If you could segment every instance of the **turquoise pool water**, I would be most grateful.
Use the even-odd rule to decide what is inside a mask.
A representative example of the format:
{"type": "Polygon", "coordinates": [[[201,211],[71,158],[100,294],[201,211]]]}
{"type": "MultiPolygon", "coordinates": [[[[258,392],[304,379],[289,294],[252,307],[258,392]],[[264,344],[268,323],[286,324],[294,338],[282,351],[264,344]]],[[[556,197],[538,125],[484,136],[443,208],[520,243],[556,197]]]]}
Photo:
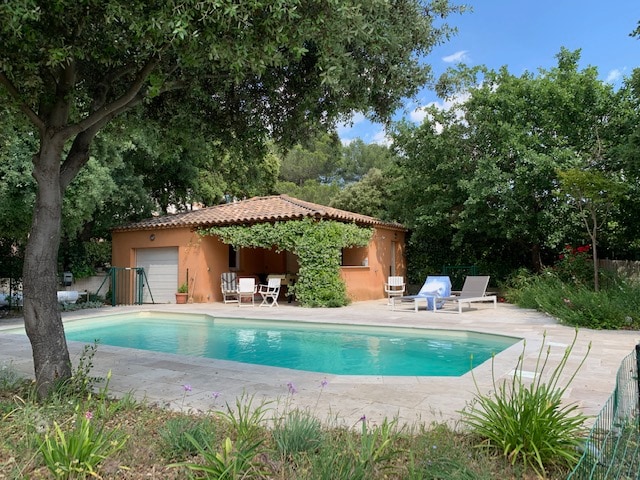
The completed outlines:
{"type": "Polygon", "coordinates": [[[343,375],[430,376],[460,376],[472,369],[471,356],[475,367],[517,342],[518,338],[457,331],[383,327],[364,327],[284,321],[270,321],[218,318],[203,315],[167,314],[146,312],[130,315],[117,315],[65,323],[66,338],[71,341],[90,342],[98,340],[100,344],[255,364],[309,371],[343,375]]]}

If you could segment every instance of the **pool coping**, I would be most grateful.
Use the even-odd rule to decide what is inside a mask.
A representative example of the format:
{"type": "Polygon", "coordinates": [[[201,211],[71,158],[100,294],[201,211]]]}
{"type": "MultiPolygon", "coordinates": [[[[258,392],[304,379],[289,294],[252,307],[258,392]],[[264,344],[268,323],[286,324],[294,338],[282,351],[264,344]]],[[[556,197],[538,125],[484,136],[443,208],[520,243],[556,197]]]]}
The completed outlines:
{"type": "MultiPolygon", "coordinates": [[[[487,361],[462,377],[402,377],[334,375],[145,351],[100,345],[95,357],[93,375],[104,376],[111,372],[109,391],[116,396],[131,394],[136,398],[177,410],[206,412],[232,405],[243,395],[254,396],[254,401],[271,402],[275,410],[294,407],[311,408],[318,418],[332,424],[353,425],[364,415],[374,421],[395,417],[401,423],[445,421],[455,426],[460,417],[460,411],[472,401],[477,388],[484,393],[492,392],[492,361],[487,361]]],[[[575,334],[574,328],[561,325],[548,315],[502,303],[494,310],[491,305],[478,304],[460,314],[454,311],[394,310],[382,300],[356,303],[337,309],[310,309],[287,304],[272,308],[242,307],[222,304],[146,305],[63,313],[65,323],[79,318],[145,310],[204,314],[223,317],[273,320],[286,319],[299,321],[371,326],[396,326],[470,331],[523,338],[526,344],[523,368],[523,381],[530,380],[543,340],[550,351],[548,373],[559,362],[575,334]]],[[[565,394],[566,402],[575,402],[586,415],[597,415],[615,387],[615,378],[622,359],[632,352],[640,337],[639,331],[600,331],[581,329],[565,370],[565,380],[576,368],[591,343],[592,347],[582,368],[565,394]]],[[[25,335],[6,334],[6,329],[22,325],[22,319],[0,322],[0,365],[11,363],[22,374],[34,377],[30,346],[25,335]]],[[[518,342],[495,357],[493,364],[496,379],[509,379],[523,351],[523,342],[518,342]]],[[[74,365],[82,350],[82,343],[68,342],[74,365]]]]}

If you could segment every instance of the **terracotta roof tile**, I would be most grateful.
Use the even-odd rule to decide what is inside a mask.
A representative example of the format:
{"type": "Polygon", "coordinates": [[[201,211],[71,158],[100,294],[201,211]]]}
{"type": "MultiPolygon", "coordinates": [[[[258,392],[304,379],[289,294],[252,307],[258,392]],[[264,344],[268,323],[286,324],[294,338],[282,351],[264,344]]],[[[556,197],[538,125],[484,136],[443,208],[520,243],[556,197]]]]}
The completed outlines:
{"type": "Polygon", "coordinates": [[[401,224],[384,222],[376,218],[304,201],[283,194],[275,196],[254,197],[246,200],[204,208],[187,212],[155,217],[117,227],[112,231],[122,231],[187,227],[196,228],[204,228],[212,226],[223,226],[239,224],[249,224],[300,219],[307,217],[314,217],[320,219],[350,222],[365,226],[384,226],[395,229],[406,230],[401,224]]]}

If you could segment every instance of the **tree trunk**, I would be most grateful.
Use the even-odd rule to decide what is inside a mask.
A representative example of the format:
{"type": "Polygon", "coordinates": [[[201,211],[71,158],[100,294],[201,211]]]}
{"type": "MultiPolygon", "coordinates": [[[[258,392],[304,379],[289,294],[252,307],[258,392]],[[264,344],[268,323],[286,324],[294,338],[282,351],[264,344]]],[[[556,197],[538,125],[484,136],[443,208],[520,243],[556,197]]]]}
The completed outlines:
{"type": "Polygon", "coordinates": [[[531,262],[534,272],[539,273],[542,271],[543,267],[541,256],[541,249],[539,244],[535,244],[531,246],[531,262]]]}
{"type": "Polygon", "coordinates": [[[34,175],[38,186],[31,228],[26,248],[23,274],[24,292],[24,312],[25,328],[32,346],[37,394],[41,398],[47,395],[57,382],[68,379],[71,375],[71,363],[57,300],[58,279],[57,260],[61,231],[62,203],[62,191],[60,183],[60,162],[63,145],[61,141],[55,141],[50,138],[41,138],[41,150],[34,158],[34,175]]]}
{"type": "Polygon", "coordinates": [[[592,256],[593,260],[594,280],[594,291],[597,292],[599,291],[599,268],[598,261],[597,246],[595,238],[592,241],[592,256]]]}

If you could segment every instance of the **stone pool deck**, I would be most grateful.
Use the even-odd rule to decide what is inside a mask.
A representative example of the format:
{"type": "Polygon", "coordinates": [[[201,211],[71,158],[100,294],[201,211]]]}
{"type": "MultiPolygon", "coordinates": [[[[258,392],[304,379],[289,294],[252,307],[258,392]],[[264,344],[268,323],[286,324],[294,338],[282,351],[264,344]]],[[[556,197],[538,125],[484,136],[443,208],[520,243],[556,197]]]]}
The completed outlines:
{"type": "MultiPolygon", "coordinates": [[[[288,406],[310,407],[318,417],[329,424],[354,425],[364,415],[372,421],[395,418],[406,424],[441,422],[445,421],[455,426],[459,413],[473,398],[477,387],[485,394],[493,389],[491,360],[460,377],[340,376],[135,350],[100,345],[94,360],[93,374],[101,377],[112,371],[109,391],[117,397],[131,392],[137,399],[174,409],[207,411],[235,405],[236,399],[244,394],[254,396],[253,402],[274,401],[271,406],[280,410],[288,406]],[[294,384],[297,392],[289,396],[288,383],[294,384]],[[191,385],[191,391],[185,392],[185,384],[191,385]]],[[[392,311],[384,299],[357,303],[338,309],[310,309],[284,303],[275,308],[242,307],[232,304],[147,305],[132,307],[118,307],[62,314],[65,323],[81,318],[144,310],[204,314],[228,318],[283,319],[312,322],[466,330],[513,336],[526,340],[524,377],[533,372],[543,338],[551,353],[545,372],[550,373],[574,338],[575,328],[563,326],[546,314],[501,303],[494,310],[491,304],[475,304],[461,314],[453,310],[414,312],[412,308],[392,311]]],[[[640,331],[601,331],[581,329],[565,370],[565,379],[572,374],[592,344],[586,360],[566,394],[566,402],[576,402],[584,414],[596,416],[613,391],[620,363],[640,341],[640,331]]],[[[0,367],[10,364],[21,373],[33,377],[32,353],[26,334],[7,334],[8,329],[22,326],[22,319],[0,320],[0,367]]],[[[511,378],[519,357],[523,350],[523,342],[519,342],[495,357],[494,368],[496,380],[511,378]]],[[[69,348],[75,365],[82,348],[81,344],[70,342],[69,348]]]]}

